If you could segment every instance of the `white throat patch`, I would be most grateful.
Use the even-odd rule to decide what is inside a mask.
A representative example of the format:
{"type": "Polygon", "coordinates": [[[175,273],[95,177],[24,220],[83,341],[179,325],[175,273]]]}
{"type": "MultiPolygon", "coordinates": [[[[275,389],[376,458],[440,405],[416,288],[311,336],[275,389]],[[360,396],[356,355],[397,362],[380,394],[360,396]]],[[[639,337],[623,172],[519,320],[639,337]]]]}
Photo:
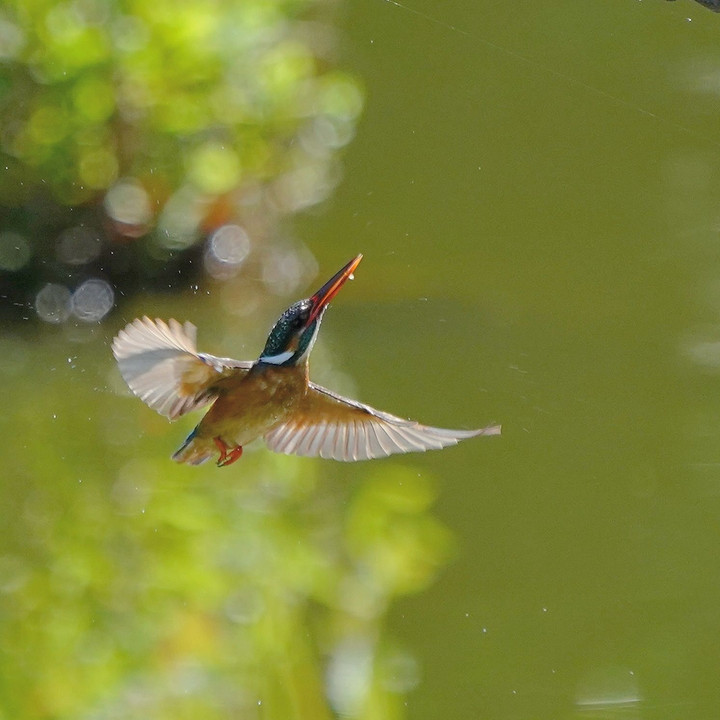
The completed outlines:
{"type": "Polygon", "coordinates": [[[259,361],[264,363],[277,365],[281,365],[288,360],[295,354],[294,351],[287,351],[271,356],[260,356],[259,361]]]}

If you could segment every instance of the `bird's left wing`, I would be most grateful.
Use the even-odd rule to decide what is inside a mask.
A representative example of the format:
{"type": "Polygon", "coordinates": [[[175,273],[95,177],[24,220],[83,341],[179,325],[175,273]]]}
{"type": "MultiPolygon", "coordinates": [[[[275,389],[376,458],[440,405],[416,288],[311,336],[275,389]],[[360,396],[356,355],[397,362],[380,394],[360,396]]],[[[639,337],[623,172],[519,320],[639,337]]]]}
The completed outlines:
{"type": "Polygon", "coordinates": [[[474,430],[456,430],[425,426],[419,423],[400,418],[338,395],[323,387],[310,383],[307,393],[300,406],[287,421],[268,432],[264,438],[269,448],[276,452],[306,456],[317,456],[343,461],[363,460],[387,456],[393,454],[437,449],[456,444],[463,439],[484,435],[499,435],[501,431],[500,425],[474,430]]]}
{"type": "Polygon", "coordinates": [[[195,347],[196,327],[188,322],[181,324],[172,318],[167,324],[163,320],[144,317],[128,324],[113,340],[112,349],[123,377],[134,394],[159,413],[173,420],[191,410],[205,405],[216,398],[215,383],[230,374],[247,372],[253,363],[214,356],[197,352],[195,347]]]}

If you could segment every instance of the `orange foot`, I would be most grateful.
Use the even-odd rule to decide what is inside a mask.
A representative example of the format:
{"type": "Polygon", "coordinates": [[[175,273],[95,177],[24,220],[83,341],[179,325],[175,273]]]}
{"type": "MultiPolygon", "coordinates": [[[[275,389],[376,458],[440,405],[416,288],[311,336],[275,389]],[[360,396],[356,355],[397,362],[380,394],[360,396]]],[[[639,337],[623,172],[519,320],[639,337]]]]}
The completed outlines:
{"type": "Polygon", "coordinates": [[[237,446],[230,448],[228,446],[219,436],[212,439],[220,452],[220,456],[217,461],[217,467],[224,467],[236,462],[241,456],[243,451],[243,446],[237,446]]]}

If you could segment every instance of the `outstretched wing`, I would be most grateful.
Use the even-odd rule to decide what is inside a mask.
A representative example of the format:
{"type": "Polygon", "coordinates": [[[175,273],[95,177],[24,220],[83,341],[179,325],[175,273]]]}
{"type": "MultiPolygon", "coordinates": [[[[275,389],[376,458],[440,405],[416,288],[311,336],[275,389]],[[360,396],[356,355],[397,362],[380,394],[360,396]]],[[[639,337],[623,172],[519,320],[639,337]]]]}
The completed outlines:
{"type": "Polygon", "coordinates": [[[356,461],[388,456],[392,454],[438,449],[457,444],[460,440],[480,435],[500,435],[501,429],[499,425],[476,430],[455,430],[425,426],[418,423],[400,418],[338,395],[311,382],[307,394],[301,405],[291,418],[265,435],[265,441],[271,450],[282,453],[306,456],[317,456],[343,461],[356,461]]]}
{"type": "Polygon", "coordinates": [[[134,394],[159,413],[173,420],[191,410],[207,404],[217,396],[213,386],[226,375],[249,370],[253,363],[217,357],[197,352],[195,347],[196,327],[188,321],[182,325],[172,318],[167,324],[163,320],[144,317],[128,324],[113,340],[112,349],[123,377],[134,394]]]}

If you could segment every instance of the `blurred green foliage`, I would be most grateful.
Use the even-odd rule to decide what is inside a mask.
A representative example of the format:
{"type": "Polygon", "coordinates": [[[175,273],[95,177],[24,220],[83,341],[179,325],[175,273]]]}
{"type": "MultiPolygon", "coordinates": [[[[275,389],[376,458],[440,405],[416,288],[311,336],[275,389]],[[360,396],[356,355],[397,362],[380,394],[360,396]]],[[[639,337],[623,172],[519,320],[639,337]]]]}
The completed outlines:
{"type": "Polygon", "coordinates": [[[74,288],[87,277],[101,277],[126,294],[139,286],[165,287],[184,283],[201,272],[202,240],[227,221],[245,224],[257,253],[274,241],[283,217],[326,198],[338,180],[337,151],[351,139],[363,101],[357,82],[334,65],[335,39],[330,23],[333,4],[319,0],[193,0],[146,2],[135,0],[9,0],[0,7],[0,210],[5,218],[0,233],[0,295],[19,306],[33,304],[39,285],[50,280],[74,288]]]}
{"type": "Polygon", "coordinates": [[[363,99],[356,81],[335,68],[330,3],[320,0],[178,0],[143,3],[133,0],[8,0],[0,9],[0,294],[7,307],[64,327],[60,334],[5,331],[0,338],[0,372],[8,410],[0,419],[6,440],[0,451],[4,525],[0,543],[0,719],[263,718],[283,720],[343,717],[390,720],[404,716],[403,699],[418,681],[414,657],[382,632],[393,599],[425,588],[452,551],[451,537],[432,515],[433,485],[401,461],[353,469],[250,450],[232,471],[178,467],[169,460],[171,437],[166,421],[126,394],[97,323],[111,310],[118,293],[186,285],[205,275],[227,284],[212,303],[250,310],[257,305],[258,280],[277,295],[290,294],[312,269],[311,255],[277,239],[285,216],[325,199],[339,178],[337,153],[352,137],[363,99]]]}
{"type": "Polygon", "coordinates": [[[39,337],[7,336],[0,341],[0,370],[8,411],[0,420],[6,442],[0,452],[4,519],[0,555],[0,718],[196,718],[259,717],[283,720],[343,717],[391,720],[404,716],[403,699],[419,680],[413,655],[386,636],[382,625],[395,598],[426,588],[453,549],[450,534],[432,515],[433,483],[403,462],[351,465],[312,461],[250,450],[232,470],[176,466],[167,456],[197,418],[172,426],[128,394],[118,397],[121,381],[102,342],[68,345],[64,333],[39,337]]]}
{"type": "MultiPolygon", "coordinates": [[[[8,410],[0,419],[6,440],[0,451],[4,525],[0,547],[0,718],[194,718],[261,717],[282,720],[345,717],[391,720],[403,716],[403,698],[418,680],[413,656],[382,633],[384,617],[395,597],[425,588],[452,550],[449,534],[432,516],[433,486],[401,462],[365,467],[359,476],[344,467],[250,451],[232,472],[179,467],[157,449],[169,443],[166,421],[126,395],[96,322],[109,313],[119,292],[126,296],[138,288],[185,286],[205,273],[219,282],[241,277],[248,267],[274,294],[290,294],[313,266],[308,254],[276,241],[285,216],[325,199],[339,178],[337,153],[352,137],[363,99],[356,81],[335,68],[330,4],[322,0],[160,0],[148,3],[131,0],[8,0],[0,9],[0,291],[6,307],[56,324],[68,322],[61,334],[6,331],[0,338],[0,368],[8,410]]],[[[257,283],[235,282],[218,298],[234,307],[256,307],[257,283]]]]}

